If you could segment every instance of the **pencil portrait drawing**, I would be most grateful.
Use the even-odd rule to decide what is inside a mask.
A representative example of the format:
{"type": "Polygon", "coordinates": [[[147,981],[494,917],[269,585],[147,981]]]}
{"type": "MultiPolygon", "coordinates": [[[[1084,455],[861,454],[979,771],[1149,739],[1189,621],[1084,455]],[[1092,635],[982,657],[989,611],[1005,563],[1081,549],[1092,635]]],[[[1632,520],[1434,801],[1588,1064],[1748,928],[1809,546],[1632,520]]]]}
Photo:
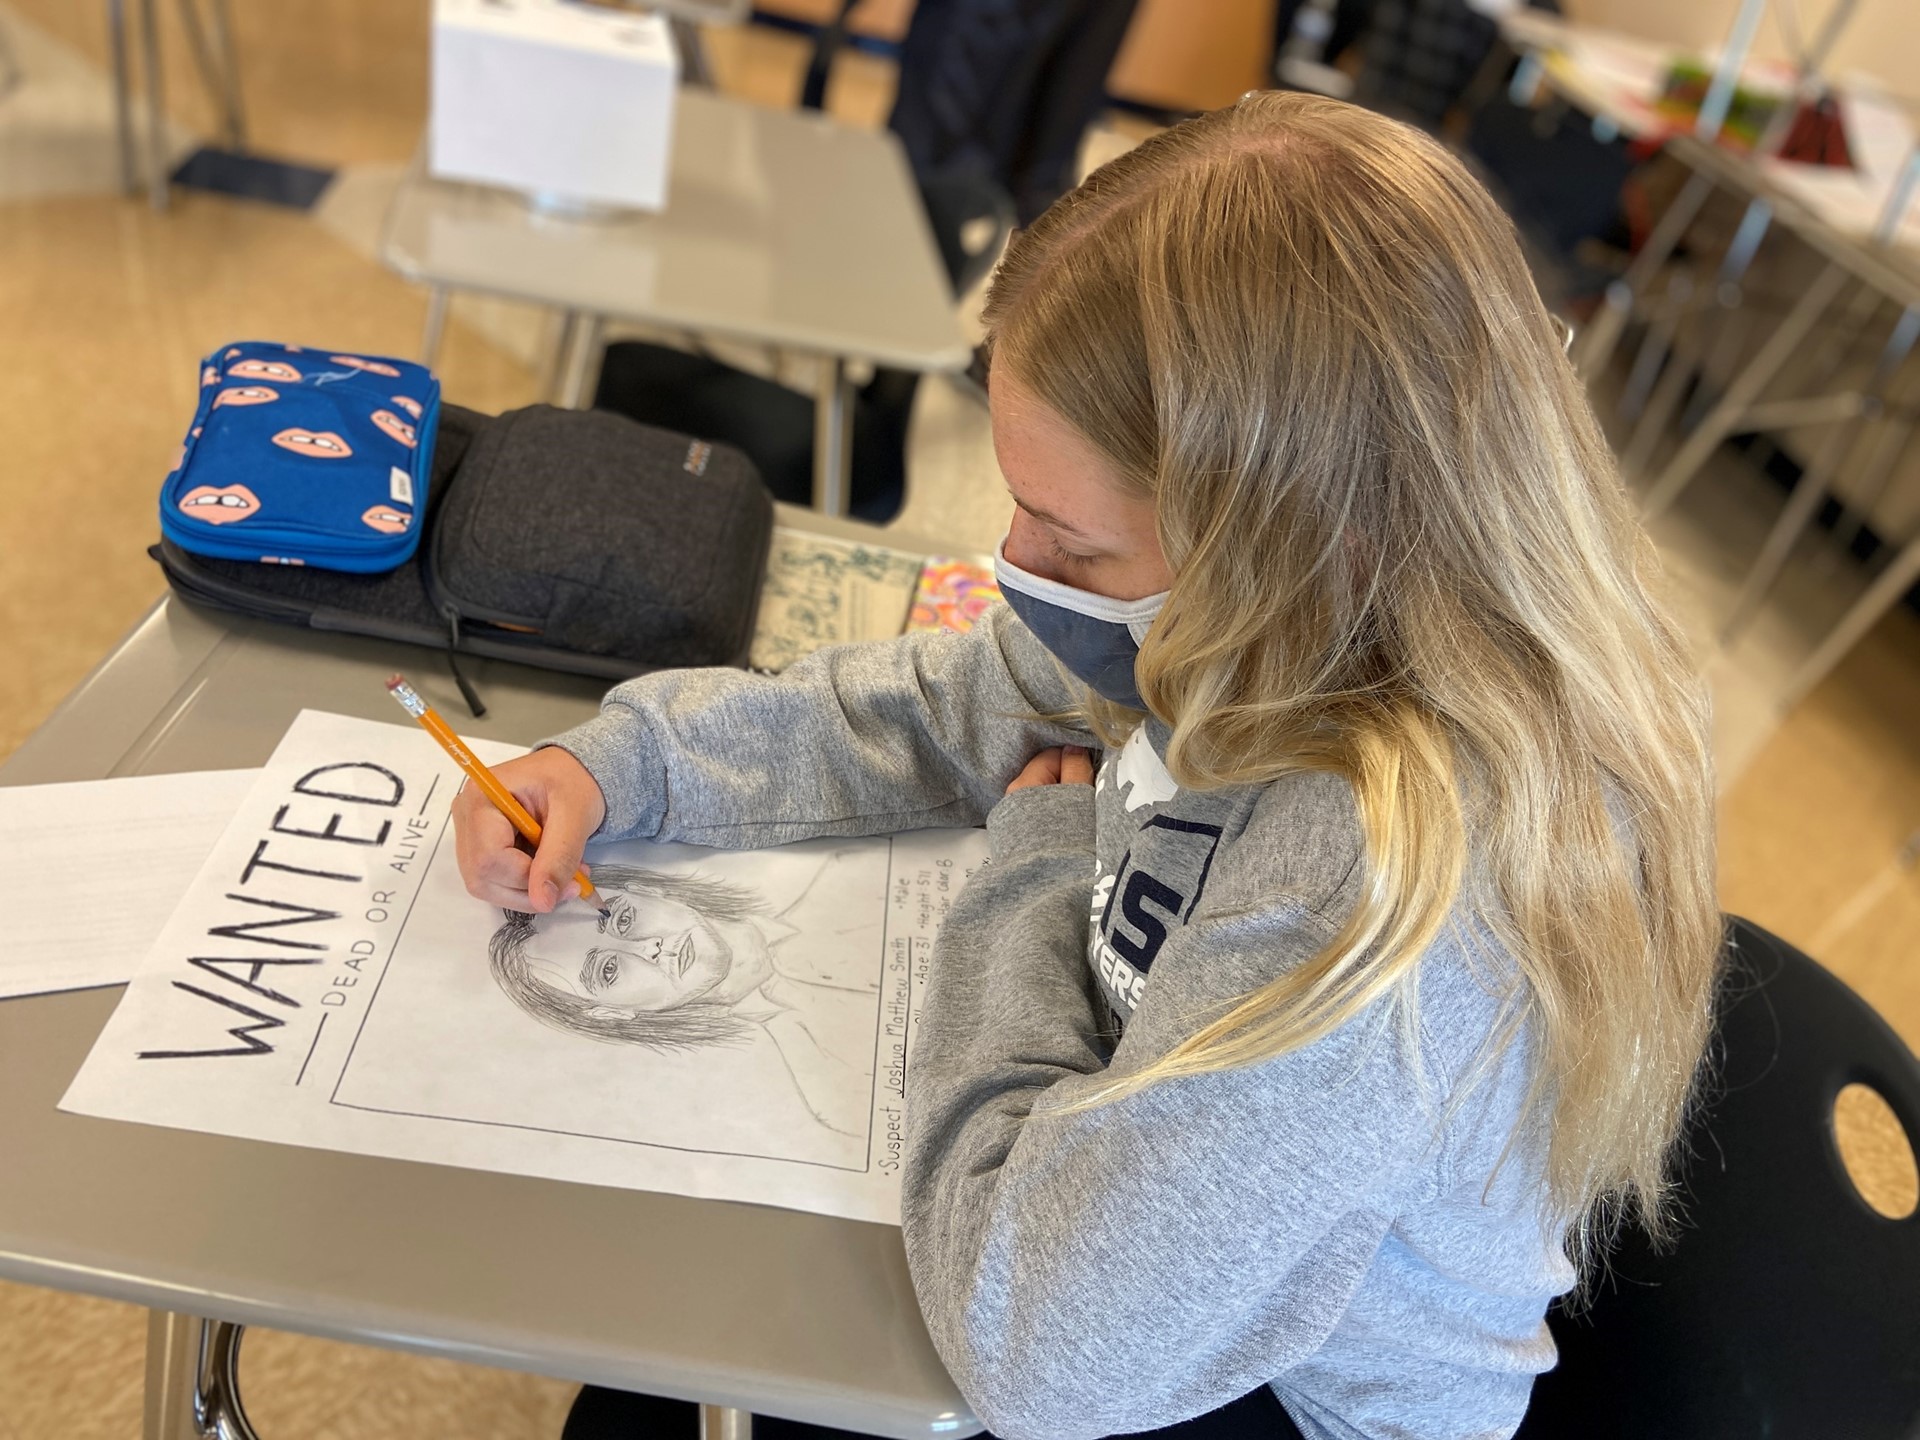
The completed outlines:
{"type": "Polygon", "coordinates": [[[763,1036],[773,1043],[806,1108],[820,1124],[843,1135],[864,1135],[870,1101],[877,985],[871,976],[875,918],[850,911],[835,873],[854,856],[836,851],[826,855],[800,892],[776,909],[760,889],[700,872],[676,873],[611,863],[595,866],[592,879],[610,914],[603,917],[585,905],[567,905],[546,916],[508,911],[490,939],[490,970],[499,988],[521,1011],[547,1026],[599,1042],[671,1052],[707,1051],[716,1059],[763,1036]]]}

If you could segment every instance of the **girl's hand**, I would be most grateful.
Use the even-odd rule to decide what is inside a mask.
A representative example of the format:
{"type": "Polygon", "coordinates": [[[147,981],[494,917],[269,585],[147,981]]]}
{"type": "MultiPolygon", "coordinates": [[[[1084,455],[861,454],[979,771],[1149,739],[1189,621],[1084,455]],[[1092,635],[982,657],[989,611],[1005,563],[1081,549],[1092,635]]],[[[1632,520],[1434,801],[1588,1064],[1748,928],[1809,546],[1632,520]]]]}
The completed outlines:
{"type": "Polygon", "coordinates": [[[492,768],[495,774],[542,826],[542,839],[531,855],[513,826],[474,785],[464,786],[452,805],[459,869],[469,893],[494,905],[523,912],[544,913],[578,893],[574,875],[580,867],[585,843],[605,819],[605,799],[590,772],[566,750],[551,746],[492,768]]]}
{"type": "Polygon", "coordinates": [[[1094,779],[1093,765],[1088,750],[1080,746],[1051,747],[1036,754],[1008,786],[1007,794],[1033,786],[1053,784],[1092,784],[1094,779]]]}

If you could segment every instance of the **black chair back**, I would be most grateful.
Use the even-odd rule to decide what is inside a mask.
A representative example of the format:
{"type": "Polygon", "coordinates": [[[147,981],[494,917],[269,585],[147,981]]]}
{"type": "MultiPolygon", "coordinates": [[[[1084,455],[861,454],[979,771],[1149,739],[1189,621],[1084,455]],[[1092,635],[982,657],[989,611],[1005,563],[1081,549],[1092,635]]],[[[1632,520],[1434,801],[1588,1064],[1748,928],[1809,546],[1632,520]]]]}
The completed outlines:
{"type": "Polygon", "coordinates": [[[1607,1273],[1593,1282],[1590,1303],[1556,1306],[1549,1318],[1561,1355],[1559,1366],[1538,1381],[1520,1440],[1906,1440],[1920,1435],[1920,1213],[1890,1220],[1866,1205],[1844,1170],[1834,1140],[1833,1105],[1842,1087],[1863,1082],[1884,1096],[1910,1137],[1920,1137],[1920,1062],[1883,1020],[1845,984],[1800,951],[1755,924],[1732,918],[1713,1057],[1714,1076],[1690,1129],[1681,1189],[1682,1231],[1669,1251],[1657,1253],[1637,1230],[1623,1235],[1607,1273]]]}

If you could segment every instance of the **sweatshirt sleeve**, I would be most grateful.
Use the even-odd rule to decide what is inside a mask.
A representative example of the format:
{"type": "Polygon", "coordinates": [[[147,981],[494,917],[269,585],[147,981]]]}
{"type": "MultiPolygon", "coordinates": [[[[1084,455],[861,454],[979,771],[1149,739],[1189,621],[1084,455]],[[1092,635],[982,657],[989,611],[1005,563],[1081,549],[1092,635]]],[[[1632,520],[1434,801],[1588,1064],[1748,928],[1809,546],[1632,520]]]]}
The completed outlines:
{"type": "Polygon", "coordinates": [[[596,838],[677,840],[728,848],[772,845],[810,837],[879,834],[932,825],[977,825],[1032,754],[1051,745],[1095,743],[1078,727],[1041,718],[1070,709],[1074,699],[1054,661],[1005,606],[995,606],[969,633],[919,633],[884,642],[830,647],[803,659],[775,678],[729,669],[662,671],[621,684],[607,694],[598,717],[547,742],[568,750],[591,771],[607,802],[607,816],[596,838]]]}
{"type": "Polygon", "coordinates": [[[1069,1114],[1071,1103],[1159,1056],[1246,992],[1319,951],[1333,932],[1323,915],[1283,897],[1256,912],[1196,918],[1163,947],[1141,1001],[1107,1067],[1084,955],[1091,910],[1092,854],[1055,824],[1035,825],[1035,805],[1067,806],[1014,794],[990,819],[991,857],[945,923],[909,1079],[902,1227],[916,1291],[938,1350],[976,1414],[1005,1440],[1071,1440],[1158,1429],[1233,1401],[1315,1351],[1339,1321],[1393,1221],[1383,1195],[1415,1200],[1431,1184],[1433,1120],[1394,1034],[1367,1015],[1318,1043],[1251,1067],[1157,1083],[1128,1097],[1069,1114]]]}

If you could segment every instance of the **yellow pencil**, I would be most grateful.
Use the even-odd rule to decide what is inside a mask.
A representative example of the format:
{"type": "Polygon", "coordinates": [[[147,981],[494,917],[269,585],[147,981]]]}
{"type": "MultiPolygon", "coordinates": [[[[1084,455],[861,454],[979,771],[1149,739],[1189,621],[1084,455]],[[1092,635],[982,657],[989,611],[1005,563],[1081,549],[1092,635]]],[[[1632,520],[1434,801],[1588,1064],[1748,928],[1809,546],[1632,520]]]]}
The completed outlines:
{"type": "MultiPolygon", "coordinates": [[[[430,706],[407,683],[402,676],[395,674],[387,683],[387,688],[401,706],[437,740],[496,807],[530,843],[537,845],[541,838],[542,828],[539,823],[430,706]]],[[[597,894],[583,867],[575,872],[575,878],[582,898],[595,906],[603,916],[610,916],[610,909],[597,894]]]]}

